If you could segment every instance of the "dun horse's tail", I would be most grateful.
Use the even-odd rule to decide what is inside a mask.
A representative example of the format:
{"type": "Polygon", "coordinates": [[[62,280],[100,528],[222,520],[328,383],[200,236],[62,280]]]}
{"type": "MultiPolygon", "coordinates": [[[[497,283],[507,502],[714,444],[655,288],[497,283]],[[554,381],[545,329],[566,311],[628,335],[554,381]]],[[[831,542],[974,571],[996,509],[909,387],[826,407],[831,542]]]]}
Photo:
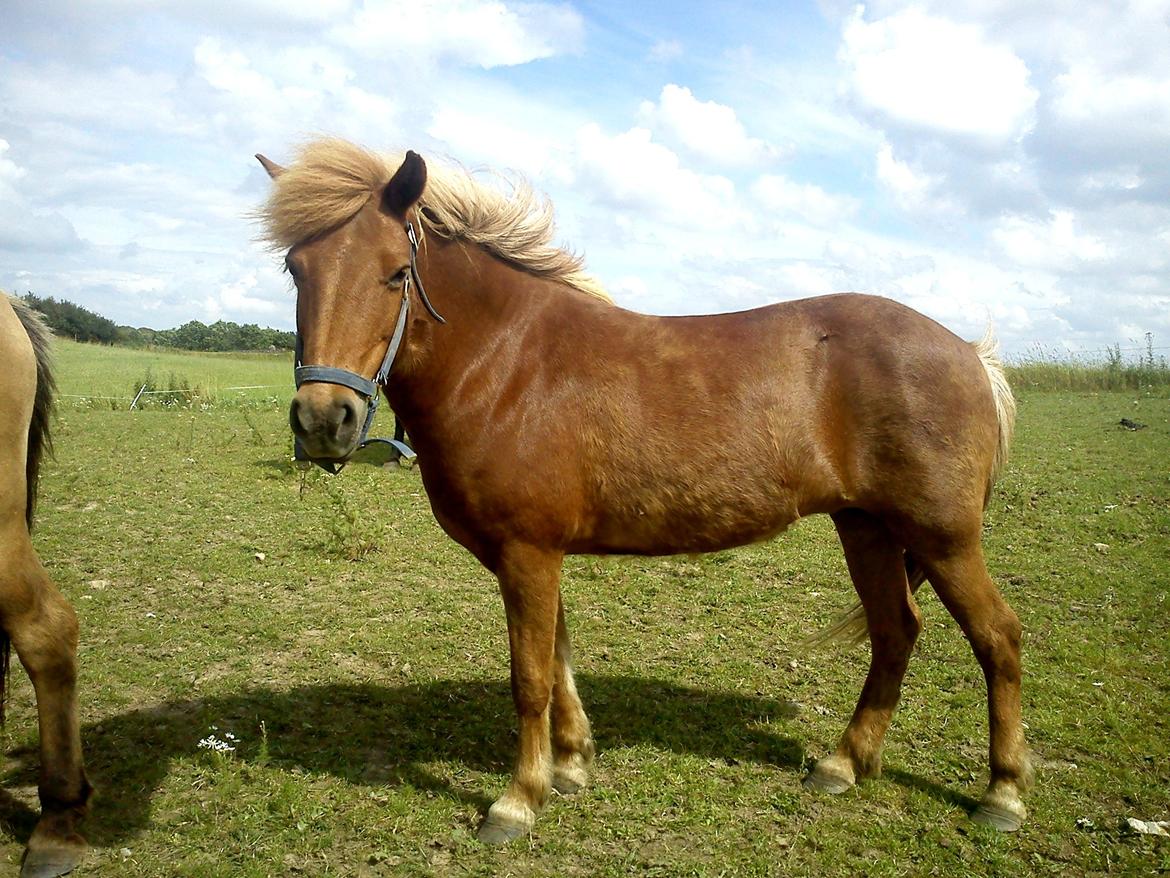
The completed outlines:
{"type": "Polygon", "coordinates": [[[33,413],[29,428],[26,467],[27,495],[26,518],[30,531],[33,523],[40,462],[45,452],[51,452],[50,417],[56,391],[55,380],[52,373],[50,347],[51,333],[39,315],[20,299],[11,298],[10,302],[33,346],[37,367],[37,382],[33,413]]]}
{"type": "MultiPolygon", "coordinates": [[[[993,486],[1006,464],[1014,430],[1016,403],[998,354],[998,343],[990,326],[982,339],[972,344],[989,379],[997,418],[997,443],[985,492],[984,507],[989,503],[993,486]]],[[[810,637],[804,645],[817,646],[836,639],[853,645],[863,642],[869,637],[865,612],[861,603],[857,602],[844,614],[826,628],[810,637]]],[[[925,572],[914,556],[908,552],[904,555],[910,594],[915,593],[925,580],[925,572]]]]}

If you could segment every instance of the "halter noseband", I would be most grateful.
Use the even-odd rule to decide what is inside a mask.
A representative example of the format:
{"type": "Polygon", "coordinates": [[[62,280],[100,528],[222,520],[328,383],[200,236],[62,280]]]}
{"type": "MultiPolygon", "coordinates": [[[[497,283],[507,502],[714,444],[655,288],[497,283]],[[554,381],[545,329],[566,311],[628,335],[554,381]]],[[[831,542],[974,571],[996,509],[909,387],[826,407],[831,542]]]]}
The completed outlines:
{"type": "MultiPolygon", "coordinates": [[[[394,361],[403,341],[409,309],[409,290],[412,279],[419,293],[419,297],[428,313],[440,324],[446,324],[445,319],[436,311],[425,291],[417,267],[418,240],[412,223],[407,222],[406,231],[410,246],[410,261],[408,273],[403,283],[399,313],[395,327],[380,366],[372,380],[350,370],[332,366],[312,364],[302,365],[303,341],[298,325],[295,356],[294,377],[297,390],[306,382],[329,383],[347,387],[362,395],[367,400],[367,415],[362,430],[358,450],[371,442],[388,442],[406,457],[413,458],[414,452],[399,439],[368,439],[368,432],[373,422],[380,399],[380,389],[388,380],[394,361]]],[[[295,460],[310,460],[332,473],[336,473],[343,463],[313,459],[305,453],[300,440],[296,438],[294,454],[295,460]]]]}

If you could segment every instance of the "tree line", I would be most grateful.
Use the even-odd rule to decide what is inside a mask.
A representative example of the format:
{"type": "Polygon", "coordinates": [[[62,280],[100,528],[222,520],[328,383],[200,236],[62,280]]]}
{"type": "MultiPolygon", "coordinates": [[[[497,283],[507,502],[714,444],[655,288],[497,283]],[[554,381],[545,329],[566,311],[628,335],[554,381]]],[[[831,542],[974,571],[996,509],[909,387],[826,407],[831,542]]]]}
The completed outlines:
{"type": "Polygon", "coordinates": [[[196,320],[190,321],[174,329],[158,330],[120,325],[92,311],[68,301],[27,294],[22,299],[40,313],[55,334],[80,341],[139,347],[156,346],[198,351],[236,351],[291,350],[295,344],[295,334],[251,324],[242,324],[220,320],[208,325],[196,320]]]}

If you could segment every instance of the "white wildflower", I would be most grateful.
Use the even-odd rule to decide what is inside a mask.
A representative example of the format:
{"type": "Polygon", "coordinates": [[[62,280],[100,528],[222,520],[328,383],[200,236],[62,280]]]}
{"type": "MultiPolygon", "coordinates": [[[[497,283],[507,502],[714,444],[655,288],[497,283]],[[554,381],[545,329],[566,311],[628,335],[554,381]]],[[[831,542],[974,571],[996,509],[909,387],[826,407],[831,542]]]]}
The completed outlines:
{"type": "MultiPolygon", "coordinates": [[[[223,732],[222,739],[215,734],[210,734],[205,738],[201,739],[197,744],[198,748],[218,753],[225,753],[234,752],[238,743],[238,739],[231,731],[223,732]]],[[[213,732],[218,732],[218,727],[213,725],[211,728],[213,732]]]]}

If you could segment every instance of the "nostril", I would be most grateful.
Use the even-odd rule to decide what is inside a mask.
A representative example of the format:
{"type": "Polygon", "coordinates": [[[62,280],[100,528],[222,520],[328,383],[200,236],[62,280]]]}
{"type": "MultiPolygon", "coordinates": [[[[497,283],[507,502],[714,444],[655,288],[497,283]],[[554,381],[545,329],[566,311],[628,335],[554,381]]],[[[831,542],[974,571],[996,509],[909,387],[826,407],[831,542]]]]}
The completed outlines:
{"type": "Polygon", "coordinates": [[[346,400],[341,403],[342,411],[341,427],[351,427],[356,425],[357,419],[357,406],[352,400],[346,400]]]}
{"type": "Polygon", "coordinates": [[[290,427],[295,434],[301,433],[304,429],[299,417],[300,402],[294,397],[291,403],[290,408],[289,419],[290,427]]]}

